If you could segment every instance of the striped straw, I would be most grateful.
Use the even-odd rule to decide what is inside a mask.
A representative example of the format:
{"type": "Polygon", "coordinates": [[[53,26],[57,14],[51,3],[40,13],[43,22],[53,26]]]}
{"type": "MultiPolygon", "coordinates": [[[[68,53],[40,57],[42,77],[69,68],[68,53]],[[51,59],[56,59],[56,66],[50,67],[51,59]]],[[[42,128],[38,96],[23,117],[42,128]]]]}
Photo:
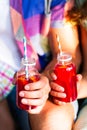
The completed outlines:
{"type": "MultiPolygon", "coordinates": [[[[28,58],[27,57],[27,46],[26,41],[26,37],[23,37],[24,50],[24,59],[26,62],[28,58]]],[[[26,80],[29,76],[28,69],[28,66],[25,66],[25,70],[26,80]]]]}
{"type": "Polygon", "coordinates": [[[24,59],[27,60],[27,46],[26,41],[26,37],[23,38],[24,50],[24,59]]]}
{"type": "Polygon", "coordinates": [[[57,38],[58,45],[60,53],[61,56],[62,54],[62,50],[60,42],[59,36],[56,36],[57,38]]]}

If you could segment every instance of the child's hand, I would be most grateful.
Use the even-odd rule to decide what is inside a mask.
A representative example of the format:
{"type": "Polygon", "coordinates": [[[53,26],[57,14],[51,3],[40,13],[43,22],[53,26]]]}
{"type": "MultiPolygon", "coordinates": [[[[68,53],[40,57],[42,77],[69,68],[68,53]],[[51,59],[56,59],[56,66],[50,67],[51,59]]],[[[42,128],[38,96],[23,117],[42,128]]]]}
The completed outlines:
{"type": "MultiPolygon", "coordinates": [[[[64,93],[64,87],[59,85],[54,82],[54,79],[55,81],[57,77],[56,76],[52,71],[51,75],[51,79],[52,81],[50,83],[51,89],[50,94],[53,98],[53,101],[55,104],[62,105],[66,103],[61,101],[60,102],[59,98],[66,98],[67,94],[66,96],[66,93],[64,93]]],[[[77,74],[77,92],[78,90],[78,89],[80,82],[82,78],[83,77],[79,74],[77,74]]]]}

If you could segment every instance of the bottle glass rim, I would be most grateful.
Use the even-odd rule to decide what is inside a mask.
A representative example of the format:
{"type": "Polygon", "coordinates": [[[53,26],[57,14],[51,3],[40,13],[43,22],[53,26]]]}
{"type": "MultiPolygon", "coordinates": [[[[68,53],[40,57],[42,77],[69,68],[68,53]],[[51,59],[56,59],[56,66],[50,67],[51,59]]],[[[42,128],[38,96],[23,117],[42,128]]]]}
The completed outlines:
{"type": "Polygon", "coordinates": [[[57,60],[61,62],[68,62],[72,60],[72,58],[71,54],[70,54],[66,52],[61,52],[63,53],[59,53],[57,56],[57,60]]]}

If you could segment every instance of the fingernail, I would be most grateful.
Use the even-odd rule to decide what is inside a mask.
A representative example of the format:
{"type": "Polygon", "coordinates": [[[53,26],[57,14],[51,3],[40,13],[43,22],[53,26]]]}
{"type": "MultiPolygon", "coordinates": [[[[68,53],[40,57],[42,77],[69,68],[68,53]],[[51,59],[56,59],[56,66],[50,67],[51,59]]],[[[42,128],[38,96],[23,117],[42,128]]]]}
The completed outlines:
{"type": "Polygon", "coordinates": [[[22,99],[21,101],[23,104],[27,104],[27,100],[26,99],[22,99]]]}
{"type": "Polygon", "coordinates": [[[27,84],[25,87],[25,90],[29,90],[29,86],[27,84]]]}
{"type": "Polygon", "coordinates": [[[21,93],[20,91],[19,96],[24,97],[24,93],[22,91],[21,93]]]}
{"type": "Polygon", "coordinates": [[[64,92],[63,97],[65,98],[67,96],[64,92]]]}
{"type": "Polygon", "coordinates": [[[64,92],[64,88],[62,87],[60,87],[60,91],[64,92]]]}

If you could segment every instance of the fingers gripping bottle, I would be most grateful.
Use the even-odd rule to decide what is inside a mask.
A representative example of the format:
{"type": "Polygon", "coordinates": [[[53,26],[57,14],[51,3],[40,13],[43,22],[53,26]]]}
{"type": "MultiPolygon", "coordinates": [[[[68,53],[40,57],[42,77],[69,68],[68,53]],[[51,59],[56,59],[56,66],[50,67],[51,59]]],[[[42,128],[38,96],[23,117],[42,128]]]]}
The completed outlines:
{"type": "Polygon", "coordinates": [[[77,93],[76,80],[76,68],[74,64],[72,62],[72,56],[70,54],[62,52],[63,53],[58,54],[57,61],[58,59],[58,63],[55,65],[54,72],[56,74],[57,78],[54,82],[55,82],[59,85],[63,87],[64,87],[66,95],[66,97],[64,98],[57,98],[61,101],[66,102],[70,102],[75,101],[77,97],[77,93]]]}
{"type": "Polygon", "coordinates": [[[21,68],[18,73],[17,77],[17,81],[16,94],[16,103],[19,108],[25,110],[27,110],[35,108],[35,106],[31,106],[22,104],[21,101],[22,98],[19,96],[19,92],[24,90],[25,92],[24,86],[27,84],[35,82],[39,80],[40,78],[39,73],[35,66],[36,65],[35,60],[30,58],[31,59],[26,59],[22,58],[22,61],[21,68]]]}

